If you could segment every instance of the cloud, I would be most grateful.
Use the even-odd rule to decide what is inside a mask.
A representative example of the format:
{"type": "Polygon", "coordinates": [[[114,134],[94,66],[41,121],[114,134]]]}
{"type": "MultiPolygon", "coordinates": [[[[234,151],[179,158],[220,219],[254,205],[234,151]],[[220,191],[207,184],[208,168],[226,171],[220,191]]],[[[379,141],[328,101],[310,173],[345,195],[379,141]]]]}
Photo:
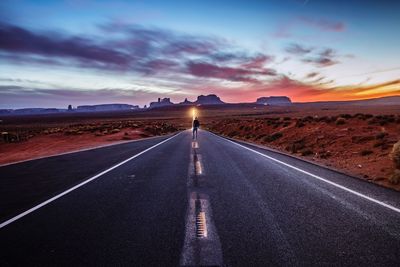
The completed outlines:
{"type": "Polygon", "coordinates": [[[306,78],[313,78],[319,75],[319,73],[317,72],[310,72],[312,73],[308,73],[306,76],[306,78]]]}
{"type": "Polygon", "coordinates": [[[334,65],[340,62],[334,60],[330,58],[324,57],[315,57],[313,58],[309,58],[301,60],[306,63],[311,63],[318,67],[326,67],[334,65]]]}
{"type": "Polygon", "coordinates": [[[297,36],[296,30],[303,28],[312,28],[317,30],[321,32],[332,32],[336,33],[346,31],[346,26],[344,22],[330,20],[323,18],[316,19],[318,18],[304,17],[298,17],[288,21],[282,22],[284,23],[279,24],[273,36],[277,38],[291,38],[297,36]]]}
{"type": "Polygon", "coordinates": [[[256,69],[262,69],[268,63],[273,61],[273,58],[274,57],[261,54],[258,55],[252,58],[249,58],[247,62],[241,65],[241,67],[245,68],[256,69]]]}
{"type": "Polygon", "coordinates": [[[332,57],[336,56],[336,51],[330,48],[327,48],[323,50],[318,54],[322,57],[332,58],[332,57]]]}
{"type": "Polygon", "coordinates": [[[325,48],[314,56],[303,59],[302,61],[306,63],[311,63],[318,67],[325,67],[334,65],[340,63],[337,59],[338,55],[337,55],[336,51],[330,48],[325,48]]]}
{"type": "Polygon", "coordinates": [[[291,54],[298,55],[304,55],[309,53],[313,51],[313,49],[309,47],[306,47],[302,45],[295,43],[293,43],[289,45],[285,48],[285,51],[291,54]]]}
{"type": "Polygon", "coordinates": [[[187,63],[189,73],[195,76],[213,78],[223,79],[231,81],[237,81],[255,83],[260,82],[257,80],[251,76],[257,75],[266,76],[272,76],[277,75],[275,71],[270,69],[266,69],[254,70],[242,68],[227,67],[223,67],[203,62],[189,62],[187,63]]]}
{"type": "Polygon", "coordinates": [[[0,27],[0,38],[2,41],[0,44],[0,50],[13,53],[35,54],[35,55],[51,57],[69,57],[80,60],[89,60],[106,64],[126,65],[129,61],[129,55],[117,50],[104,47],[96,44],[91,40],[81,37],[64,37],[55,35],[47,36],[43,34],[37,34],[16,26],[2,24],[0,27]]]}
{"type": "Polygon", "coordinates": [[[305,24],[319,29],[323,31],[340,32],[344,31],[346,28],[344,23],[343,22],[327,20],[328,19],[316,19],[308,17],[300,17],[299,20],[305,24]]]}
{"type": "Polygon", "coordinates": [[[211,66],[218,64],[209,74],[201,77],[217,78],[240,82],[256,82],[256,78],[251,76],[256,74],[263,75],[272,75],[272,70],[263,69],[264,65],[272,61],[274,57],[259,53],[251,54],[239,47],[234,47],[223,39],[215,37],[190,35],[157,28],[148,28],[138,25],[130,25],[110,23],[98,26],[104,34],[100,37],[90,36],[70,36],[66,34],[43,32],[35,32],[18,26],[7,24],[0,24],[0,37],[2,41],[0,45],[0,57],[5,60],[21,64],[38,64],[52,66],[52,65],[117,72],[132,73],[143,76],[175,75],[175,79],[183,79],[184,75],[190,74],[194,77],[199,77],[197,69],[191,62],[195,59],[211,66]],[[257,71],[242,71],[241,68],[258,69],[257,71]]]}

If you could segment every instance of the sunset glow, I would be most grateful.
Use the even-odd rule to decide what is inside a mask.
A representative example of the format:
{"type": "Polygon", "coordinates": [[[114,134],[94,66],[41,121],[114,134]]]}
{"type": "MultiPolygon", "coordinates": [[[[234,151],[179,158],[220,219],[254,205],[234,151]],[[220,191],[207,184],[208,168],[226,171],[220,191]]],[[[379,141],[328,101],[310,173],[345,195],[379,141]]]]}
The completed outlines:
{"type": "Polygon", "coordinates": [[[398,13],[400,2],[390,1],[302,1],[298,0],[272,1],[184,1],[31,1],[7,1],[0,2],[0,108],[45,107],[65,107],[70,104],[75,105],[109,103],[124,103],[142,106],[161,97],[168,97],[174,102],[180,102],[187,98],[193,102],[199,94],[217,94],[225,102],[253,102],[260,96],[285,95],[298,102],[365,99],[400,94],[400,36],[397,32],[400,19],[398,13]]]}

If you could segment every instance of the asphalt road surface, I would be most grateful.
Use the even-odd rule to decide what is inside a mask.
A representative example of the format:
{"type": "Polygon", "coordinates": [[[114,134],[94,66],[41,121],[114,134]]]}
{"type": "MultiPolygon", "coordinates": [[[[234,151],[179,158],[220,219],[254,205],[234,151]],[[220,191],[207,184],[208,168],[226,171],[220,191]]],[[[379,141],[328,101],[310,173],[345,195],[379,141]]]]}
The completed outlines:
{"type": "Polygon", "coordinates": [[[235,142],[201,130],[197,140],[193,141],[189,130],[178,134],[19,163],[0,168],[0,266],[168,266],[191,265],[268,266],[400,266],[400,194],[396,192],[284,155],[247,144],[235,142]]]}

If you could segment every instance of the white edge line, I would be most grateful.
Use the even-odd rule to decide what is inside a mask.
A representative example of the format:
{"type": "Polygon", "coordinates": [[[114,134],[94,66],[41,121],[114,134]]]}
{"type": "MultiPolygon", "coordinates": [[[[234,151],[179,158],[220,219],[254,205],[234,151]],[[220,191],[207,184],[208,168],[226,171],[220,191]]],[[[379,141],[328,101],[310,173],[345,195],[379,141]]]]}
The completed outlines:
{"type": "MultiPolygon", "coordinates": [[[[153,136],[149,137],[141,138],[133,140],[123,141],[119,141],[114,143],[101,145],[90,147],[74,150],[59,153],[55,154],[40,156],[34,158],[22,160],[17,161],[8,163],[0,164],[0,167],[3,167],[21,163],[32,161],[36,160],[49,158],[54,157],[82,152],[92,150],[114,146],[116,145],[127,144],[135,142],[149,140],[164,137],[170,135],[168,134],[166,135],[153,136]]],[[[112,142],[114,141],[109,141],[112,142]]]]}
{"type": "Polygon", "coordinates": [[[370,201],[387,208],[399,213],[400,213],[400,209],[371,197],[368,196],[346,187],[336,183],[328,180],[319,176],[306,171],[279,160],[272,157],[264,154],[258,151],[252,149],[240,144],[228,139],[222,137],[216,134],[209,132],[212,134],[222,139],[232,143],[238,146],[253,152],[264,157],[288,167],[305,174],[336,187],[353,194],[370,201]]]}
{"type": "Polygon", "coordinates": [[[183,132],[179,132],[179,133],[148,148],[123,161],[96,175],[82,182],[63,192],[37,205],[23,212],[16,216],[5,221],[0,224],[0,229],[12,223],[33,212],[65,195],[94,180],[116,168],[137,157],[168,141],[177,136],[181,134],[183,132]]]}

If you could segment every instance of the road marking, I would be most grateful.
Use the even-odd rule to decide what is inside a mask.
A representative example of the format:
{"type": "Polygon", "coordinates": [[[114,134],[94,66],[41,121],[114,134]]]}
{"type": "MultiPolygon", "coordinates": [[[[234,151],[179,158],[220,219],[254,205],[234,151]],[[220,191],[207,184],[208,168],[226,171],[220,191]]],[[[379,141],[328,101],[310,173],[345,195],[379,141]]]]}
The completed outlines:
{"type": "Polygon", "coordinates": [[[203,170],[201,162],[201,155],[196,153],[195,152],[193,156],[194,166],[194,173],[196,176],[201,175],[203,174],[203,170]]]}
{"type": "Polygon", "coordinates": [[[198,238],[207,237],[207,226],[206,222],[205,213],[204,211],[200,211],[196,216],[196,229],[197,227],[196,235],[198,238]]]}
{"type": "Polygon", "coordinates": [[[183,132],[179,132],[179,133],[148,148],[129,158],[119,163],[100,173],[88,179],[57,195],[35,206],[4,222],[0,224],[0,229],[12,223],[33,212],[67,194],[94,180],[111,171],[133,159],[134,159],[164,143],[181,134],[183,132]]]}
{"type": "Polygon", "coordinates": [[[193,141],[191,145],[191,159],[189,163],[188,182],[187,181],[188,193],[188,207],[185,225],[185,236],[180,261],[180,265],[185,266],[223,266],[223,261],[221,244],[219,238],[212,216],[211,204],[207,192],[207,187],[205,186],[200,189],[199,186],[199,177],[205,178],[204,175],[201,162],[201,155],[197,153],[198,142],[193,141]]]}
{"type": "Polygon", "coordinates": [[[223,266],[223,260],[221,244],[212,216],[212,211],[210,201],[208,195],[193,191],[188,193],[189,199],[188,207],[185,230],[185,236],[184,243],[181,254],[180,263],[181,266],[223,266]]]}
{"type": "Polygon", "coordinates": [[[192,144],[192,148],[197,149],[195,148],[199,148],[198,142],[197,141],[193,141],[192,144]]]}
{"type": "Polygon", "coordinates": [[[382,206],[392,210],[398,213],[400,213],[400,209],[393,206],[384,202],[380,201],[376,199],[363,194],[336,183],[319,176],[311,173],[289,164],[262,153],[253,149],[249,148],[245,146],[228,139],[222,137],[216,134],[209,132],[212,134],[224,140],[232,143],[247,150],[251,151],[257,154],[288,167],[305,174],[310,176],[316,179],[324,182],[336,187],[353,194],[382,206]]]}

